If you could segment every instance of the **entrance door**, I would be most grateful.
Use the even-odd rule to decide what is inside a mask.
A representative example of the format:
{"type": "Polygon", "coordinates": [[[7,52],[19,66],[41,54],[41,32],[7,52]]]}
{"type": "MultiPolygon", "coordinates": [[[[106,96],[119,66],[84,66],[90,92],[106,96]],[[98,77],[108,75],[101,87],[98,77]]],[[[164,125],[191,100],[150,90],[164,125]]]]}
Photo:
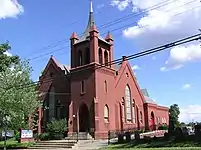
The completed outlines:
{"type": "Polygon", "coordinates": [[[79,112],[79,132],[89,132],[89,127],[90,129],[89,124],[89,111],[86,104],[82,104],[80,107],[79,112]]]}
{"type": "Polygon", "coordinates": [[[153,112],[151,112],[150,126],[150,127],[152,131],[156,129],[155,124],[155,117],[153,112]]]}

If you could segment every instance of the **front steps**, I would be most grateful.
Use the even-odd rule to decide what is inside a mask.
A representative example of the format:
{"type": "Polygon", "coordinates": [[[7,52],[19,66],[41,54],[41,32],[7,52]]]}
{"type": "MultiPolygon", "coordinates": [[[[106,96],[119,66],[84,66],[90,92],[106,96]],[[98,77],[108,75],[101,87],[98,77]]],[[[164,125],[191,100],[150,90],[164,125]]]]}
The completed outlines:
{"type": "Polygon", "coordinates": [[[76,139],[81,140],[93,140],[94,139],[89,133],[85,132],[79,132],[77,137],[77,133],[75,131],[73,134],[68,136],[69,137],[64,138],[67,140],[78,140],[76,139]]]}
{"type": "Polygon", "coordinates": [[[40,150],[44,149],[48,150],[46,149],[71,149],[78,143],[74,141],[64,140],[53,140],[51,141],[40,141],[36,143],[36,144],[31,147],[27,148],[30,149],[36,149],[40,150]]]}

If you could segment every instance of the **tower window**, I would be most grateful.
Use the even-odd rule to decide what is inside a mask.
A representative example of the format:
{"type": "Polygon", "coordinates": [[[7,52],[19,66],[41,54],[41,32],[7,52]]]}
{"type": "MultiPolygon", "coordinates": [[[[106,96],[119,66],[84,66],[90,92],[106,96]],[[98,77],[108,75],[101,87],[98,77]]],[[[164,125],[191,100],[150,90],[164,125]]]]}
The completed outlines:
{"type": "Polygon", "coordinates": [[[78,53],[78,66],[81,66],[82,64],[82,52],[80,50],[78,53]]]}
{"type": "Polygon", "coordinates": [[[107,81],[104,82],[105,93],[107,93],[107,81]]]}
{"type": "Polygon", "coordinates": [[[105,50],[104,54],[105,64],[107,67],[108,65],[108,52],[105,50]]]}
{"type": "Polygon", "coordinates": [[[81,93],[84,93],[85,91],[85,87],[83,79],[81,82],[81,93]]]}
{"type": "Polygon", "coordinates": [[[102,54],[102,50],[103,49],[99,48],[99,63],[102,64],[103,63],[103,59],[102,56],[103,58],[102,54]]]}

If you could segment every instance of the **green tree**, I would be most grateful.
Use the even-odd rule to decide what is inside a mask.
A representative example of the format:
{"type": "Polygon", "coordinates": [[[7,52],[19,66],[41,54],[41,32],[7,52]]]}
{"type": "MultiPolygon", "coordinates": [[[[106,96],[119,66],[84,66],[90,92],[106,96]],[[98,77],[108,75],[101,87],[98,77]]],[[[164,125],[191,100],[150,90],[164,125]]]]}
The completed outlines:
{"type": "Polygon", "coordinates": [[[180,125],[181,127],[185,127],[187,125],[183,122],[181,122],[180,125]]]}
{"type": "Polygon", "coordinates": [[[178,127],[180,123],[179,122],[179,116],[180,112],[179,107],[177,104],[174,104],[170,106],[169,113],[169,130],[170,132],[174,130],[175,127],[178,127]]]}
{"type": "Polygon", "coordinates": [[[11,48],[8,43],[9,42],[2,44],[0,44],[0,72],[4,71],[7,69],[5,68],[11,67],[12,64],[17,64],[19,61],[19,57],[17,56],[10,56],[5,53],[9,51],[8,50],[12,49],[11,48]]]}
{"type": "Polygon", "coordinates": [[[28,119],[29,115],[33,113],[40,105],[38,99],[36,87],[32,80],[30,78],[32,70],[26,61],[21,61],[17,64],[14,64],[11,68],[7,67],[4,71],[0,72],[0,112],[5,112],[7,116],[8,124],[11,129],[16,129],[23,128],[27,127],[28,123],[28,119]]]}

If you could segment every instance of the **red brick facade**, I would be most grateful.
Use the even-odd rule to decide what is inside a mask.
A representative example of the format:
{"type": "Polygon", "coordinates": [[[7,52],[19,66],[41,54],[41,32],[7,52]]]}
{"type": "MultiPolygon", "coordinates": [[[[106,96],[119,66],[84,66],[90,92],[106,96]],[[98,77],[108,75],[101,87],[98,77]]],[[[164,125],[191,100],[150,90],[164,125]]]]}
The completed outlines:
{"type": "Polygon", "coordinates": [[[118,64],[110,64],[113,60],[113,39],[109,32],[105,39],[101,37],[94,23],[92,10],[90,13],[88,26],[83,36],[78,37],[74,31],[71,37],[71,66],[69,69],[67,66],[59,64],[53,57],[51,57],[40,79],[41,83],[39,88],[41,100],[44,100],[44,109],[40,109],[39,126],[38,132],[42,132],[42,128],[44,123],[54,118],[58,119],[63,118],[67,118],[69,127],[68,134],[79,131],[80,132],[89,132],[96,138],[106,138],[109,130],[122,130],[132,128],[140,129],[145,127],[148,129],[153,125],[164,124],[168,124],[168,108],[156,105],[149,97],[144,95],[137,81],[129,63],[126,59],[126,57],[122,57],[118,64]]]}

